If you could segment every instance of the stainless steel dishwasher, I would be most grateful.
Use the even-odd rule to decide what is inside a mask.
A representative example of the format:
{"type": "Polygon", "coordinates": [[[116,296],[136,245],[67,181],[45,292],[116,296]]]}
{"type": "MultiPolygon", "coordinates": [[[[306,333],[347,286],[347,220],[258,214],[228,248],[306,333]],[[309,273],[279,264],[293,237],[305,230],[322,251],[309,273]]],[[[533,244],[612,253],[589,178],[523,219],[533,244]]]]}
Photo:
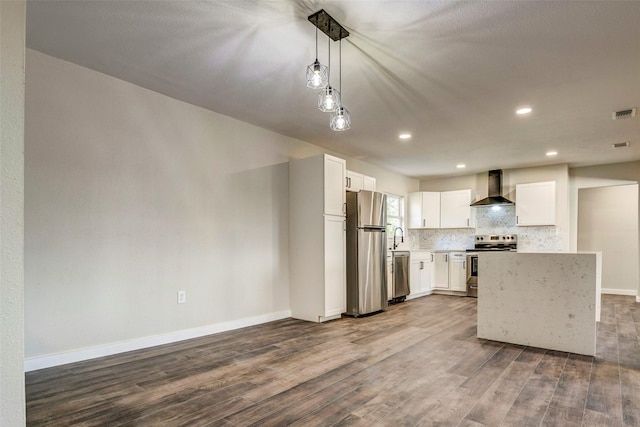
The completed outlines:
{"type": "Polygon", "coordinates": [[[399,302],[404,301],[406,297],[410,292],[410,278],[409,274],[410,264],[410,251],[394,251],[392,257],[393,279],[393,293],[391,297],[391,302],[399,302]]]}

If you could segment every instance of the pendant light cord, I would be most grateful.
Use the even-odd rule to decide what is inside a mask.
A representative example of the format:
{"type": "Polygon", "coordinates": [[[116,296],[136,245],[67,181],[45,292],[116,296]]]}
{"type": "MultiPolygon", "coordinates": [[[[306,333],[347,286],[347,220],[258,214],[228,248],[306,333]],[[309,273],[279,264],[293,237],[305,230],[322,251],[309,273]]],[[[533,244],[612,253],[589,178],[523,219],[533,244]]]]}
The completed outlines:
{"type": "Polygon", "coordinates": [[[340,60],[339,71],[339,90],[342,96],[341,81],[341,67],[342,63],[341,46],[341,42],[342,38],[340,38],[339,43],[339,56],[340,60]]]}
{"type": "Polygon", "coordinates": [[[317,18],[316,20],[316,24],[315,41],[315,47],[316,57],[316,61],[318,61],[318,33],[317,22],[317,18]]]}
{"type": "MultiPolygon", "coordinates": [[[[331,70],[330,53],[331,48],[330,45],[331,40],[330,36],[329,36],[328,39],[328,83],[328,87],[330,87],[330,74],[331,70]]],[[[328,27],[329,31],[329,35],[330,35],[331,32],[331,23],[329,20],[328,27]]]]}

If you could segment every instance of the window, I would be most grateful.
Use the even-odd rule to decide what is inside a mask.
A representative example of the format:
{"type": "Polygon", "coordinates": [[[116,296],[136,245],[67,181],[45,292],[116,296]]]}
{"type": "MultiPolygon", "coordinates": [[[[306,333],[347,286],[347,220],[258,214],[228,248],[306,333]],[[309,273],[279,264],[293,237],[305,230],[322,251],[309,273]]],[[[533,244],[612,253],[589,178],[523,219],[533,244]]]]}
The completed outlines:
{"type": "Polygon", "coordinates": [[[394,231],[398,226],[403,228],[404,220],[404,197],[398,195],[386,193],[386,198],[387,222],[387,236],[393,236],[394,231]]]}

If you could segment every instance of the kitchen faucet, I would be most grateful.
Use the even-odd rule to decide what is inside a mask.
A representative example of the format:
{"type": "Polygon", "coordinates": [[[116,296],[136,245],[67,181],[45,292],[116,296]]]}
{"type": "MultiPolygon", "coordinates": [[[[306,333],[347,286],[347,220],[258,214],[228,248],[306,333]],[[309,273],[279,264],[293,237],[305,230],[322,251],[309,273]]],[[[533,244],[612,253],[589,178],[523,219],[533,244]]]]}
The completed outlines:
{"type": "Polygon", "coordinates": [[[394,251],[399,245],[399,243],[397,244],[396,245],[396,240],[397,230],[400,230],[401,232],[401,240],[400,244],[404,242],[404,233],[402,228],[398,227],[396,227],[394,231],[393,242],[393,247],[394,251]]]}

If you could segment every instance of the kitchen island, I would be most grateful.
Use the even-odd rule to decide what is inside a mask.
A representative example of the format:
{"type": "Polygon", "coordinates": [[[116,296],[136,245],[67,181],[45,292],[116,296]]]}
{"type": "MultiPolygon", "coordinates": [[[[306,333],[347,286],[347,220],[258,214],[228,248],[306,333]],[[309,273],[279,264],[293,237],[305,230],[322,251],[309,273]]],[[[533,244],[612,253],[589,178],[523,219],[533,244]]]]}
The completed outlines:
{"type": "Polygon", "coordinates": [[[479,338],[588,355],[595,355],[596,335],[596,322],[600,320],[601,253],[540,253],[488,252],[478,255],[478,305],[477,334],[479,338]]]}

